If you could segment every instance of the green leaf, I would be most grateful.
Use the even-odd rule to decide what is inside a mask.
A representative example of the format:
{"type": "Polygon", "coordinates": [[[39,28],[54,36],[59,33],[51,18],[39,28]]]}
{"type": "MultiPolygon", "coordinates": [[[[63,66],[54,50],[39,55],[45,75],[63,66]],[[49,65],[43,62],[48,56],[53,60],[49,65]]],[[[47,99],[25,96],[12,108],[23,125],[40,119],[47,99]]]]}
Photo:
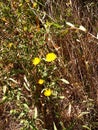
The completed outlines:
{"type": "Polygon", "coordinates": [[[12,109],[11,111],[10,109],[10,114],[16,114],[18,112],[14,109],[12,109]]]}
{"type": "Polygon", "coordinates": [[[60,99],[64,99],[66,97],[64,96],[59,96],[60,99]]]}
{"type": "Polygon", "coordinates": [[[23,104],[25,110],[28,111],[29,110],[29,106],[25,103],[26,104],[23,104]]]}
{"type": "Polygon", "coordinates": [[[9,80],[16,84],[17,84],[19,83],[15,80],[11,78],[9,78],[9,80]]]}
{"type": "Polygon", "coordinates": [[[24,76],[24,82],[25,80],[24,85],[24,87],[29,91],[30,91],[30,87],[29,89],[30,85],[28,81],[26,76],[24,76]]]}
{"type": "Polygon", "coordinates": [[[9,98],[7,96],[3,96],[2,101],[1,99],[0,104],[3,104],[5,102],[7,102],[5,101],[9,98]]]}
{"type": "Polygon", "coordinates": [[[38,115],[37,107],[35,107],[34,110],[34,119],[36,119],[38,115]]]}
{"type": "Polygon", "coordinates": [[[85,115],[90,113],[88,112],[81,112],[78,117],[79,118],[80,118],[85,115]]]}
{"type": "Polygon", "coordinates": [[[25,114],[24,112],[21,112],[18,118],[18,119],[22,118],[25,114]]]}
{"type": "Polygon", "coordinates": [[[59,79],[66,84],[70,84],[68,80],[64,79],[59,79]]]}
{"type": "Polygon", "coordinates": [[[58,130],[57,129],[55,122],[53,122],[53,124],[54,130],[58,130]]]}
{"type": "Polygon", "coordinates": [[[5,95],[7,88],[7,86],[5,84],[3,87],[3,92],[5,95]]]}
{"type": "Polygon", "coordinates": [[[62,28],[63,28],[63,26],[58,24],[59,23],[52,23],[52,27],[53,26],[59,29],[62,28]]]}
{"type": "Polygon", "coordinates": [[[83,125],[82,127],[88,130],[91,130],[91,128],[87,127],[89,126],[83,125]]]}

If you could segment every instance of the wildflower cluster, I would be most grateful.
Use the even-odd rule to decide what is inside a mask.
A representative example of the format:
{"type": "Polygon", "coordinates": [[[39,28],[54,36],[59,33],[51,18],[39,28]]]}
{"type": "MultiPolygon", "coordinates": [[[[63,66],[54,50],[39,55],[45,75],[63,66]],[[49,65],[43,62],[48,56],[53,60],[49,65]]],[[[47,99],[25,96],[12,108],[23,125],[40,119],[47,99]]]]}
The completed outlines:
{"type": "MultiPolygon", "coordinates": [[[[48,53],[46,56],[45,60],[46,62],[50,62],[54,61],[57,57],[55,53],[51,52],[52,53],[48,53]]],[[[42,60],[38,57],[35,57],[32,61],[33,65],[35,65],[35,66],[39,64],[41,61],[42,60]]]]}
{"type": "MultiPolygon", "coordinates": [[[[47,62],[51,62],[55,60],[56,60],[57,56],[55,53],[51,52],[52,53],[48,53],[45,58],[46,63],[47,62]]],[[[53,92],[52,89],[48,88],[46,88],[43,92],[44,96],[48,97],[51,96],[53,92]]],[[[32,64],[35,66],[37,66],[39,63],[40,65],[41,59],[42,58],[36,57],[33,59],[32,60],[32,64]]],[[[38,84],[40,85],[43,85],[45,82],[46,81],[42,78],[38,80],[38,84]]]]}

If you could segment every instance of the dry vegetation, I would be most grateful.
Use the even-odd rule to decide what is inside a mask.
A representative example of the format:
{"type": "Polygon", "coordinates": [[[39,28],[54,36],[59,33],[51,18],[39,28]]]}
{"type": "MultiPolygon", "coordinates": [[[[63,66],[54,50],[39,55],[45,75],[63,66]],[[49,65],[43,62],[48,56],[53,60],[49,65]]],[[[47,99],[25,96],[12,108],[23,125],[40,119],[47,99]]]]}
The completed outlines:
{"type": "Polygon", "coordinates": [[[29,0],[1,0],[0,5],[0,63],[0,130],[98,130],[98,32],[98,4],[97,0],[29,0]],[[47,59],[47,54],[49,54],[52,52],[51,58],[47,59]],[[33,60],[38,57],[37,61],[33,60]]]}

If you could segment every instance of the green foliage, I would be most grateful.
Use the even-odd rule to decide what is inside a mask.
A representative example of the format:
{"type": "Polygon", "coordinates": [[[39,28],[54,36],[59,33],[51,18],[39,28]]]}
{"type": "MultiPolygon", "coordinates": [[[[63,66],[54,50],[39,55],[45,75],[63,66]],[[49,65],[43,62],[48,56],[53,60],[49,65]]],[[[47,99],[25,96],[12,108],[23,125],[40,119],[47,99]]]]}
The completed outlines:
{"type": "MultiPolygon", "coordinates": [[[[70,1],[57,1],[53,0],[49,1],[37,0],[19,0],[15,1],[11,0],[0,1],[0,26],[1,32],[0,37],[1,41],[0,46],[0,106],[0,112],[3,111],[2,117],[4,116],[7,127],[10,126],[11,122],[15,121],[20,130],[73,130],[80,129],[78,130],[86,129],[90,130],[92,129],[96,129],[98,125],[96,117],[97,113],[97,94],[98,94],[96,86],[97,86],[97,76],[98,78],[97,69],[97,47],[97,41],[98,39],[93,33],[89,32],[89,28],[87,24],[82,25],[81,19],[78,15],[82,13],[77,10],[76,6],[80,7],[78,4],[77,0],[75,0],[75,5],[70,1]]],[[[95,6],[94,3],[86,3],[84,7],[88,10],[88,4],[89,6],[89,10],[95,6]]],[[[93,28],[93,23],[94,22],[90,21],[90,27],[93,28]]],[[[93,30],[95,34],[97,30],[93,30]]],[[[83,17],[85,21],[85,16],[83,16],[83,17]]],[[[1,123],[1,116],[0,121],[1,123]]],[[[92,20],[92,14],[91,17],[92,20]]]]}

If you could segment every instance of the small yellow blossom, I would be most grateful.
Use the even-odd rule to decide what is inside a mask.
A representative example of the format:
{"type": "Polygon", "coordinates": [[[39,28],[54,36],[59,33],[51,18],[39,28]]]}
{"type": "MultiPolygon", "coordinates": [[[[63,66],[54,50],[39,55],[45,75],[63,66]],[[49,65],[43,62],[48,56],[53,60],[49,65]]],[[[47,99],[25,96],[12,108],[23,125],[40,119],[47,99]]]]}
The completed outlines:
{"type": "Polygon", "coordinates": [[[8,48],[11,48],[13,45],[13,43],[9,43],[8,46],[8,48]]]}
{"type": "Polygon", "coordinates": [[[41,59],[37,57],[33,59],[32,62],[35,66],[39,64],[41,60],[41,59]]]}
{"type": "Polygon", "coordinates": [[[20,8],[22,5],[22,3],[20,3],[19,6],[20,8]]]}
{"type": "Polygon", "coordinates": [[[44,95],[48,97],[52,95],[52,90],[51,89],[47,89],[45,90],[44,91],[44,95]]]}
{"type": "Polygon", "coordinates": [[[38,82],[38,84],[42,85],[44,82],[44,80],[43,79],[39,79],[38,82]]]}
{"type": "Polygon", "coordinates": [[[57,57],[55,53],[48,53],[46,56],[46,60],[47,62],[51,62],[55,60],[57,57]]]}
{"type": "Polygon", "coordinates": [[[27,29],[27,26],[24,26],[23,30],[26,31],[27,31],[28,27],[27,29]]]}
{"type": "Polygon", "coordinates": [[[1,21],[7,22],[6,18],[4,17],[0,18],[3,20],[1,21]]]}
{"type": "Polygon", "coordinates": [[[37,3],[35,1],[33,4],[33,8],[36,8],[37,7],[37,3]]]}

